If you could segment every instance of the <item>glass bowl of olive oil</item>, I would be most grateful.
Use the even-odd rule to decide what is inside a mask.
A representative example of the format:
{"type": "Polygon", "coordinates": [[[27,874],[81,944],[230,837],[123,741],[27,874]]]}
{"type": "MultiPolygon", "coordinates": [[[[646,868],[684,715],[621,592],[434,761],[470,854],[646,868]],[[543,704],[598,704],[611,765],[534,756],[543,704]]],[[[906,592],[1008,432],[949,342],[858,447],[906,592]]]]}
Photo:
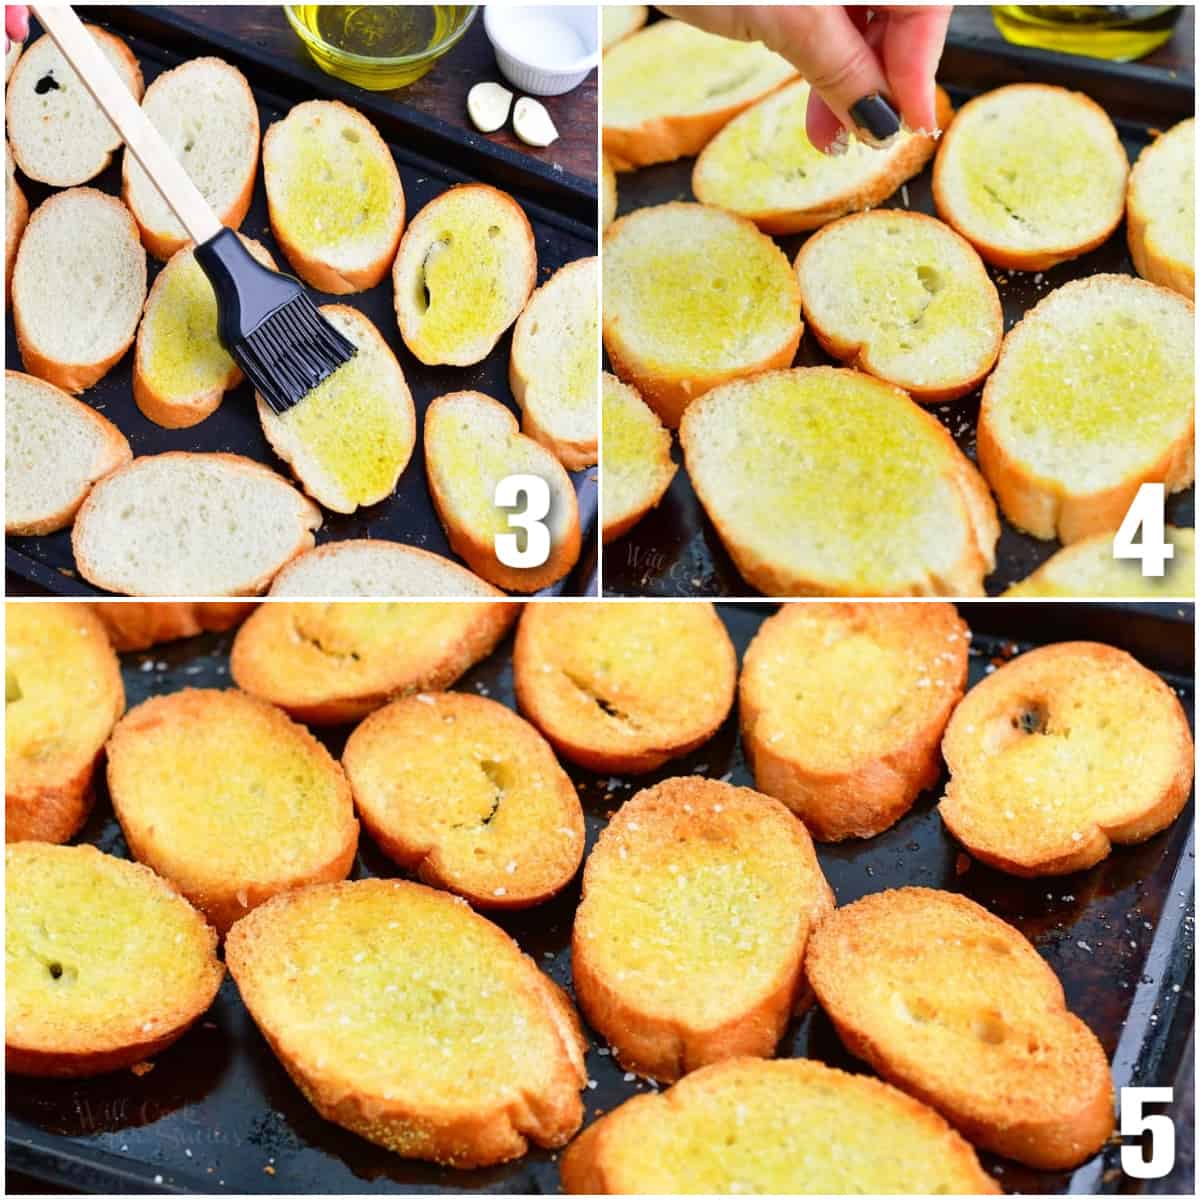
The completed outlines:
{"type": "Polygon", "coordinates": [[[478,6],[437,5],[284,5],[285,15],[320,70],[368,90],[388,90],[412,84],[461,39],[477,14],[478,6]]]}

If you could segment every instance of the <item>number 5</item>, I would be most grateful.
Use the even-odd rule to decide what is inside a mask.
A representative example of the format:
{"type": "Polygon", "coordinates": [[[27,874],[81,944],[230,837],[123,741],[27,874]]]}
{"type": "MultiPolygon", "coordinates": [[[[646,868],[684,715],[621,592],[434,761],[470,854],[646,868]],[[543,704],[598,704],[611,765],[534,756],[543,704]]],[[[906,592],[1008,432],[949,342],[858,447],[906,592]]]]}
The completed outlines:
{"type": "Polygon", "coordinates": [[[1142,564],[1141,572],[1144,577],[1162,577],[1165,573],[1165,561],[1174,557],[1174,547],[1165,541],[1165,486],[1161,483],[1147,483],[1140,486],[1113,541],[1113,558],[1118,559],[1140,559],[1142,564]],[[1140,545],[1132,540],[1140,526],[1143,533],[1140,545]]]}
{"type": "Polygon", "coordinates": [[[516,474],[502,478],[496,485],[494,503],[499,509],[518,509],[507,514],[509,527],[524,531],[524,549],[520,548],[521,539],[518,533],[508,532],[495,534],[495,554],[503,565],[515,568],[541,567],[548,559],[551,546],[550,533],[544,521],[550,510],[550,491],[547,482],[536,475],[516,474]]]}
{"type": "Polygon", "coordinates": [[[1141,1144],[1123,1145],[1120,1152],[1121,1167],[1125,1174],[1136,1179],[1159,1179],[1167,1175],[1173,1167],[1175,1159],[1175,1130],[1171,1118],[1164,1113],[1145,1114],[1142,1107],[1151,1103],[1170,1103],[1173,1098],[1173,1089],[1169,1087],[1123,1087],[1121,1091],[1121,1120],[1120,1131],[1123,1137],[1138,1137],[1144,1133],[1150,1133],[1150,1157],[1146,1159],[1141,1144]]]}

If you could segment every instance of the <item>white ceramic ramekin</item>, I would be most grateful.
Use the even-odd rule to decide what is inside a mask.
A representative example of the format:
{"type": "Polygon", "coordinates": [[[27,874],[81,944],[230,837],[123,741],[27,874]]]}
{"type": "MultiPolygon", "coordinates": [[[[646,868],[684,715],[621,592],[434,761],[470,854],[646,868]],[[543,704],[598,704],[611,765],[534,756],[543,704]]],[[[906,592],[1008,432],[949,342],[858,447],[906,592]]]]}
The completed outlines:
{"type": "Polygon", "coordinates": [[[509,82],[522,92],[535,95],[559,95],[576,88],[599,60],[599,35],[598,8],[593,5],[553,5],[527,6],[498,3],[486,5],[484,12],[484,28],[493,48],[501,72],[509,82]],[[554,38],[547,35],[555,24],[573,31],[584,48],[583,54],[568,61],[551,54],[554,38]]]}

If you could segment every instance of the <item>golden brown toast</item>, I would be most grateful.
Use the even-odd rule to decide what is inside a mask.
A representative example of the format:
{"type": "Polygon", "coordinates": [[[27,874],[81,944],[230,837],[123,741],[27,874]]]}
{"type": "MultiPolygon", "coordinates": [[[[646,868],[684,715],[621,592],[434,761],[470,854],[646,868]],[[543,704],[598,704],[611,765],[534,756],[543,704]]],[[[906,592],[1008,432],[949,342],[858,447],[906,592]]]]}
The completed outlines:
{"type": "Polygon", "coordinates": [[[254,607],[255,602],[132,602],[128,603],[94,602],[91,607],[104,625],[114,648],[119,652],[139,651],[161,643],[194,636],[207,632],[224,632],[243,620],[254,607]]]}

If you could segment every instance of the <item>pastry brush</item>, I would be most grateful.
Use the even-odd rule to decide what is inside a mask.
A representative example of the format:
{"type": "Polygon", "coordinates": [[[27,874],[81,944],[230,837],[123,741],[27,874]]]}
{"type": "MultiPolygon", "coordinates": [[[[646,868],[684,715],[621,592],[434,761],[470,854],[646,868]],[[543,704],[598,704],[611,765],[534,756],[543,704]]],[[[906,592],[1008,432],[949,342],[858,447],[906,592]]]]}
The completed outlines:
{"type": "Polygon", "coordinates": [[[278,415],[286,412],[356,353],[356,347],[323,317],[299,280],[264,267],[251,256],[234,231],[222,226],[210,207],[71,8],[66,6],[42,4],[32,6],[36,17],[111,122],[195,244],[195,256],[213,286],[218,305],[218,331],[221,342],[252,385],[278,415]]]}

